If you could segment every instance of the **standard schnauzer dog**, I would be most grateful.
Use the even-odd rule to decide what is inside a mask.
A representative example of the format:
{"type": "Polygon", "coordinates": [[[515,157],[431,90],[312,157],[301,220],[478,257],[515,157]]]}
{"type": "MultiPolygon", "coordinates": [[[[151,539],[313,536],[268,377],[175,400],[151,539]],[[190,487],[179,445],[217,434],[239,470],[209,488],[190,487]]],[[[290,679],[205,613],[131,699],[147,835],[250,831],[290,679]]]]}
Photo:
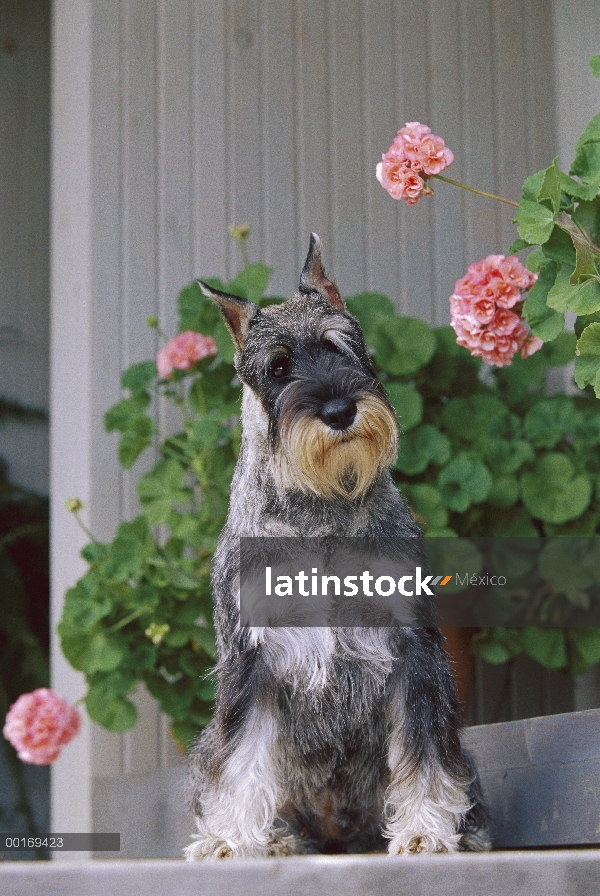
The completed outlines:
{"type": "Polygon", "coordinates": [[[321,540],[348,535],[375,544],[395,539],[414,545],[413,554],[426,570],[422,536],[390,474],[397,450],[397,418],[373,369],[360,328],[322,268],[319,238],[313,233],[298,292],[285,303],[260,309],[254,303],[201,286],[220,308],[237,350],[234,363],[243,387],[241,449],[232,484],[229,516],[214,557],[212,573],[218,658],[216,715],[197,741],[190,760],[189,791],[198,829],[186,851],[189,859],[228,857],[387,850],[392,854],[489,849],[488,817],[474,768],[459,742],[459,707],[440,632],[435,625],[261,627],[240,625],[240,538],[281,541],[290,536],[321,540]]]}

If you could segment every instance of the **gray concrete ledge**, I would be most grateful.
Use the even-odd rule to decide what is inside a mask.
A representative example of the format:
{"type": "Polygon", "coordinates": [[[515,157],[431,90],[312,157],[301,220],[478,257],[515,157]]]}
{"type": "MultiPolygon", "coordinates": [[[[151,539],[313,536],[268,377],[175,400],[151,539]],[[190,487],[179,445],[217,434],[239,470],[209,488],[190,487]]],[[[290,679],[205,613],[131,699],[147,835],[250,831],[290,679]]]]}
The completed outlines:
{"type": "Polygon", "coordinates": [[[188,864],[181,860],[90,860],[83,862],[9,862],[0,864],[0,893],[4,896],[148,896],[284,896],[430,896],[588,896],[597,896],[600,891],[600,849],[584,850],[526,851],[389,858],[384,855],[348,856],[314,856],[259,860],[226,860],[221,862],[188,864]]]}

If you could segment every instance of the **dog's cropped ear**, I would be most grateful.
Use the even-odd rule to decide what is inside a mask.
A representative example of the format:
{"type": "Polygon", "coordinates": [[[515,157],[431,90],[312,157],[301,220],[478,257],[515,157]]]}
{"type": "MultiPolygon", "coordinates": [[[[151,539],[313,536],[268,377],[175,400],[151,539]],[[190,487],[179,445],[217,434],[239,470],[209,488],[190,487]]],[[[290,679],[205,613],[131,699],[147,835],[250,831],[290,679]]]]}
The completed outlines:
{"type": "Polygon", "coordinates": [[[321,259],[321,241],[317,234],[311,233],[308,255],[300,277],[299,292],[304,293],[317,292],[322,295],[338,310],[345,310],[344,302],[335,283],[328,279],[323,270],[321,259]]]}
{"type": "Polygon", "coordinates": [[[243,351],[251,320],[261,314],[259,307],[251,301],[224,293],[198,280],[199,285],[204,295],[213,300],[219,307],[237,350],[243,351]]]}

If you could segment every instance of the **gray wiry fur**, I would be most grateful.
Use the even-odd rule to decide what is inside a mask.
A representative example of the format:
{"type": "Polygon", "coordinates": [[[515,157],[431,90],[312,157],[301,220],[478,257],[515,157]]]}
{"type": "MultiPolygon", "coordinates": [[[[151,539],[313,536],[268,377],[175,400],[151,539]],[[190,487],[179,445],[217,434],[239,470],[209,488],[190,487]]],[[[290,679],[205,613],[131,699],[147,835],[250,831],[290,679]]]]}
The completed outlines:
{"type": "Polygon", "coordinates": [[[218,654],[218,695],[215,719],[199,738],[191,758],[189,790],[198,830],[186,852],[188,858],[281,855],[302,852],[359,852],[387,848],[391,854],[489,848],[488,822],[473,766],[458,744],[458,702],[437,628],[280,628],[244,629],[239,626],[239,536],[360,536],[376,542],[396,537],[414,539],[415,557],[422,557],[421,534],[388,471],[395,446],[395,425],[385,435],[390,406],[371,366],[357,322],[345,310],[335,286],[322,271],[319,240],[314,235],[298,292],[286,304],[261,311],[249,302],[209,291],[221,308],[237,347],[236,367],[243,384],[243,440],[231,490],[230,514],[213,561],[213,583],[218,654]],[[337,493],[330,493],[325,473],[312,475],[303,458],[293,457],[295,435],[306,426],[334,451],[344,451],[354,432],[369,431],[379,426],[378,456],[370,458],[364,481],[348,467],[337,471],[337,493]],[[318,419],[324,402],[350,394],[356,401],[356,419],[340,435],[318,419]]]}

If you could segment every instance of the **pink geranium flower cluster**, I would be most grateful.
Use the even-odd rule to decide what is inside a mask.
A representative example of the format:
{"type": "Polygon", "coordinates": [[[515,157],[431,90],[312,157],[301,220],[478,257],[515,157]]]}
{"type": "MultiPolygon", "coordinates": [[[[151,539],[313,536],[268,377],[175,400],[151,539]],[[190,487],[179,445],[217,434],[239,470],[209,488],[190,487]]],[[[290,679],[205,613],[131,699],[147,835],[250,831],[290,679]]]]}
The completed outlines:
{"type": "Polygon", "coordinates": [[[163,379],[171,378],[174,370],[186,370],[206,357],[217,353],[217,347],[213,338],[193,331],[184,331],[166,343],[158,352],[156,362],[159,375],[163,379]]]}
{"type": "Polygon", "coordinates": [[[537,275],[531,274],[515,256],[491,255],[471,265],[465,276],[456,282],[454,294],[450,297],[451,313],[451,324],[457,335],[457,343],[469,349],[472,355],[480,357],[489,365],[500,367],[508,365],[519,350],[523,358],[534,353],[543,345],[542,340],[530,334],[522,319],[522,291],[527,290],[535,283],[537,275]]]}
{"type": "Polygon", "coordinates": [[[47,688],[40,688],[30,693],[21,695],[11,707],[7,715],[3,731],[4,737],[12,744],[21,760],[36,765],[49,765],[57,759],[61,748],[70,742],[79,731],[80,719],[78,711],[67,703],[60,695],[47,688]]]}
{"type": "Polygon", "coordinates": [[[450,149],[446,147],[442,138],[432,134],[430,128],[418,122],[408,122],[397,134],[388,151],[382,155],[382,161],[376,166],[376,177],[392,198],[399,200],[403,199],[410,205],[415,205],[423,195],[432,195],[432,189],[426,184],[430,177],[439,174],[452,163],[454,156],[450,149]]]}

